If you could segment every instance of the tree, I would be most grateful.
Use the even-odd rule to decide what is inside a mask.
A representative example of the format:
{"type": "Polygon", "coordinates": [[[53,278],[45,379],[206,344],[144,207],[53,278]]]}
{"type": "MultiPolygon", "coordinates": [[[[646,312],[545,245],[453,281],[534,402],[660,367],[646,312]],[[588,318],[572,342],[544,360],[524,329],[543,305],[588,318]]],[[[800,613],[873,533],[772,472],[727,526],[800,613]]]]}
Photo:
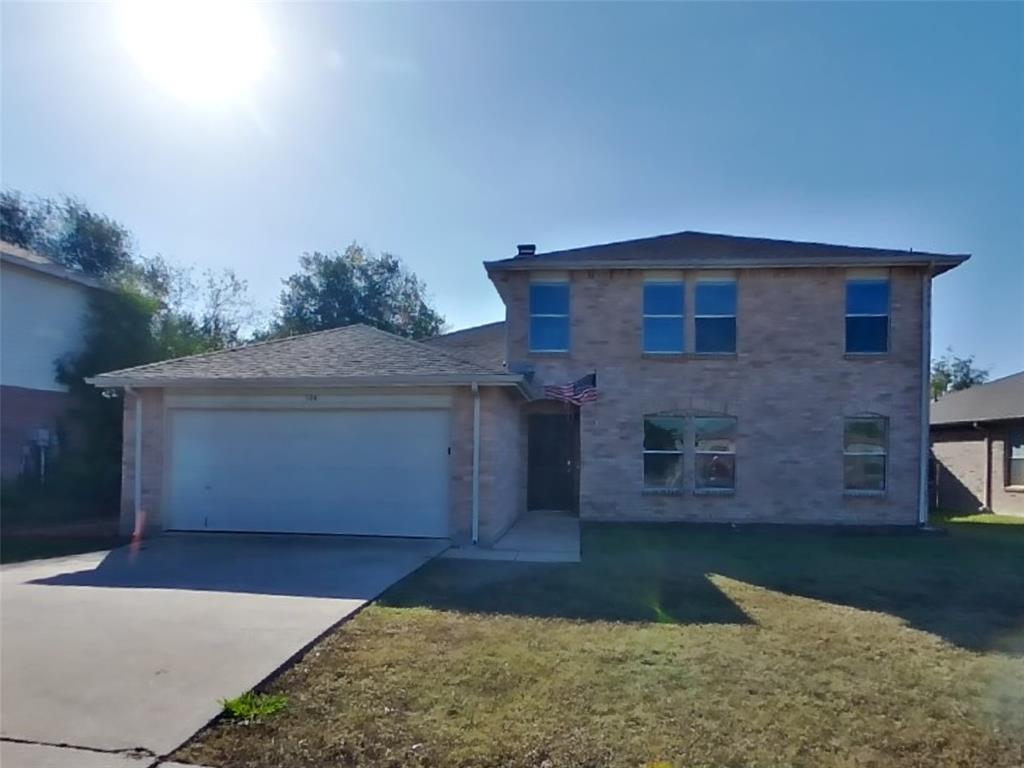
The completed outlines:
{"type": "Polygon", "coordinates": [[[130,267],[135,256],[130,232],[122,225],[109,217],[93,212],[82,202],[67,195],[58,199],[42,198],[30,201],[15,190],[5,190],[0,197],[0,237],[9,242],[38,251],[62,266],[101,278],[117,275],[130,267]]]}
{"type": "Polygon", "coordinates": [[[353,242],[342,252],[305,254],[300,259],[300,271],[284,281],[285,288],[281,295],[278,317],[265,336],[284,336],[333,328],[355,323],[364,323],[403,336],[418,339],[436,335],[444,324],[444,318],[427,303],[424,284],[395,256],[387,253],[374,255],[353,242]]]}
{"type": "Polygon", "coordinates": [[[951,348],[947,348],[947,353],[940,358],[932,362],[931,379],[931,393],[934,400],[951,391],[959,391],[987,381],[989,373],[987,369],[974,368],[974,355],[963,358],[957,357],[951,348]]]}

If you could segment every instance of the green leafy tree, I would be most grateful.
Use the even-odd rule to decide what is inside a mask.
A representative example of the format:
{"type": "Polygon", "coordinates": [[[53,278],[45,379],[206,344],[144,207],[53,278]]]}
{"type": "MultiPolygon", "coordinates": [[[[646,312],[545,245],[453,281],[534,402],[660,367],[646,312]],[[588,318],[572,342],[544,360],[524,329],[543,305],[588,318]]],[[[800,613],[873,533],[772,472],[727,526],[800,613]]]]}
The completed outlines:
{"type": "Polygon", "coordinates": [[[423,283],[395,256],[387,253],[374,255],[353,242],[342,252],[305,254],[300,260],[300,271],[285,280],[285,288],[281,295],[278,316],[265,336],[284,336],[333,328],[356,323],[368,324],[390,332],[415,339],[437,335],[444,323],[444,318],[428,304],[423,283]]]}
{"type": "Polygon", "coordinates": [[[962,358],[955,355],[952,349],[948,348],[947,353],[940,358],[932,362],[931,377],[931,393],[934,400],[951,391],[960,391],[987,381],[989,374],[988,369],[981,369],[974,366],[974,355],[962,358]]]}

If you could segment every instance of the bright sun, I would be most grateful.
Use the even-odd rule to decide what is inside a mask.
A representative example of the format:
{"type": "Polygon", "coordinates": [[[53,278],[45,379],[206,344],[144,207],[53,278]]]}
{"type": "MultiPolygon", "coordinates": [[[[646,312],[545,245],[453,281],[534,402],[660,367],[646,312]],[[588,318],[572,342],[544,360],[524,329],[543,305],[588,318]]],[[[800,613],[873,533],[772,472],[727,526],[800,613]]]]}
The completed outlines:
{"type": "Polygon", "coordinates": [[[119,9],[120,32],[123,42],[136,59],[145,75],[153,82],[185,101],[209,104],[245,100],[269,69],[272,52],[266,27],[255,3],[232,0],[136,0],[121,3],[119,9]]]}

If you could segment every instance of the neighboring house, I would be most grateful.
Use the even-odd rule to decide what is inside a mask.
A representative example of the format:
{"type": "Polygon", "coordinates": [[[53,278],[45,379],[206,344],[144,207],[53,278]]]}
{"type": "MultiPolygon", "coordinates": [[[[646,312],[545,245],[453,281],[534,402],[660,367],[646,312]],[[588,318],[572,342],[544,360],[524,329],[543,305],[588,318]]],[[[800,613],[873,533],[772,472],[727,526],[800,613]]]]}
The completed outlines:
{"type": "Polygon", "coordinates": [[[78,350],[82,344],[83,320],[90,292],[102,289],[98,281],[60,266],[38,254],[0,240],[0,402],[0,473],[6,479],[37,469],[41,450],[52,454],[57,448],[58,425],[69,404],[67,388],[57,382],[55,376],[57,359],[78,350]]]}
{"type": "Polygon", "coordinates": [[[1024,515],[1024,371],[987,383],[945,395],[931,405],[931,442],[934,465],[933,488],[935,505],[938,509],[971,513],[986,509],[998,513],[1024,515]]]}
{"type": "Polygon", "coordinates": [[[158,529],[304,532],[433,536],[492,543],[527,509],[564,509],[590,520],[916,525],[927,521],[928,388],[931,280],[969,257],[726,236],[689,232],[544,254],[522,245],[517,256],[484,265],[506,307],[506,321],[417,343],[359,325],[99,375],[94,385],[125,389],[123,526],[128,530],[140,513],[158,529]],[[578,405],[557,398],[584,394],[596,382],[597,400],[578,405]]]}

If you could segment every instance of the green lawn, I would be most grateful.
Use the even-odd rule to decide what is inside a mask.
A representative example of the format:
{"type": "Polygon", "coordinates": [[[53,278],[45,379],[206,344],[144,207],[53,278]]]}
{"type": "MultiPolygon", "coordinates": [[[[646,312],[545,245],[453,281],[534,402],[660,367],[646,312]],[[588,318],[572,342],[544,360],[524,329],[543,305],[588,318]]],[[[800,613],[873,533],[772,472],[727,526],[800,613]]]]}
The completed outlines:
{"type": "Polygon", "coordinates": [[[747,766],[850,768],[857,766],[1020,766],[1024,761],[1024,526],[951,523],[949,535],[892,535],[686,527],[586,526],[583,563],[553,565],[436,560],[391,589],[381,600],[338,629],[266,688],[289,697],[286,710],[253,725],[221,721],[202,733],[175,757],[212,766],[544,766],[672,766],[676,768],[747,766]]]}

